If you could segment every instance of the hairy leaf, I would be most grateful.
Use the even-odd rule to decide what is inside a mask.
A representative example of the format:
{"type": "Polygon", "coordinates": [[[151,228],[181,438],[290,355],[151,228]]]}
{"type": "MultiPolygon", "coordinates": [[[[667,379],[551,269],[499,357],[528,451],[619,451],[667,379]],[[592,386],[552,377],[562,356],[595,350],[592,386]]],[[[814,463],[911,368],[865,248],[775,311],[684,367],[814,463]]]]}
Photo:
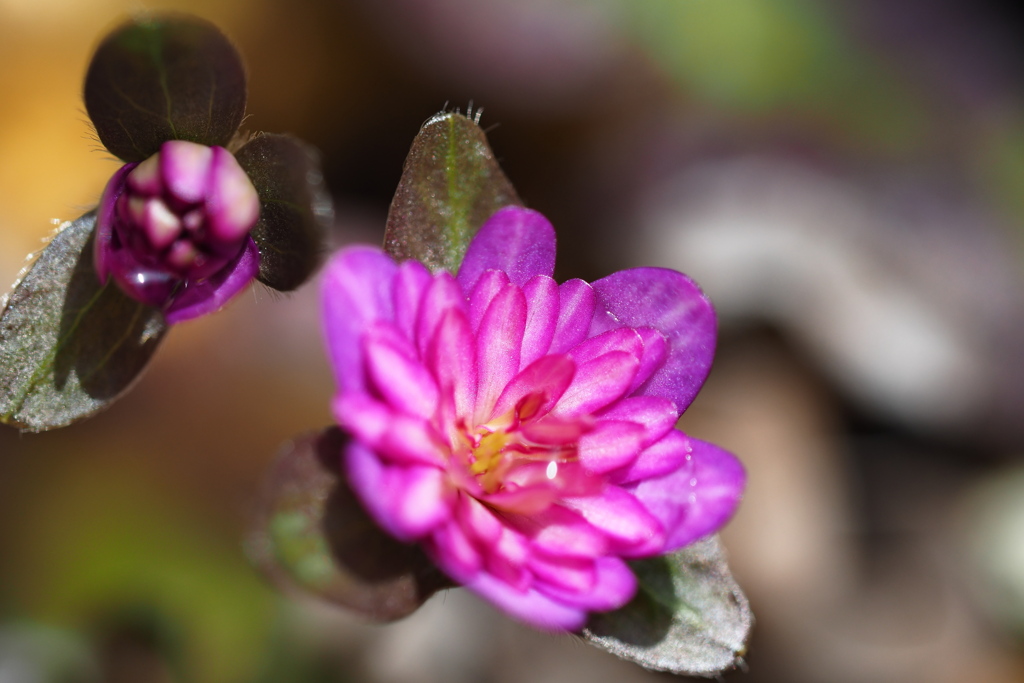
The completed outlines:
{"type": "Polygon", "coordinates": [[[243,145],[236,154],[237,160],[253,182],[261,201],[260,219],[251,233],[260,250],[260,268],[258,280],[279,291],[290,291],[301,285],[312,275],[324,256],[325,242],[333,217],[331,199],[324,186],[317,153],[311,147],[288,135],[261,134],[243,145]]]}
{"type": "Polygon", "coordinates": [[[594,615],[583,632],[588,641],[620,657],[637,663],[649,669],[680,674],[712,677],[741,663],[753,620],[748,601],[731,575],[716,535],[696,542],[670,555],[631,562],[640,584],[637,596],[628,604],[617,611],[594,615]]]}
{"type": "Polygon", "coordinates": [[[485,221],[497,210],[507,205],[522,205],[513,187],[500,168],[487,142],[485,134],[475,121],[458,113],[443,112],[426,121],[414,140],[388,214],[385,250],[397,260],[417,259],[436,272],[440,270],[457,271],[470,241],[485,221]]]}
{"type": "Polygon", "coordinates": [[[267,489],[248,546],[251,558],[283,589],[299,589],[381,621],[390,621],[411,614],[436,591],[452,584],[427,560],[418,547],[402,544],[383,532],[369,517],[345,481],[337,474],[341,461],[341,453],[348,437],[336,427],[301,437],[284,446],[268,480],[267,489]]]}
{"type": "Polygon", "coordinates": [[[216,26],[198,18],[174,14],[138,17],[113,31],[99,46],[87,71],[84,90],[85,106],[101,141],[110,152],[127,162],[144,160],[158,151],[163,142],[173,139],[185,140],[207,145],[225,145],[231,140],[243,117],[246,100],[246,78],[240,55],[216,26]]]}
{"type": "Polygon", "coordinates": [[[64,426],[102,410],[127,389],[143,370],[167,328],[160,311],[130,299],[114,284],[100,285],[93,264],[93,236],[96,213],[89,213],[74,221],[64,224],[15,286],[0,315],[0,421],[36,432],[64,426]]]}

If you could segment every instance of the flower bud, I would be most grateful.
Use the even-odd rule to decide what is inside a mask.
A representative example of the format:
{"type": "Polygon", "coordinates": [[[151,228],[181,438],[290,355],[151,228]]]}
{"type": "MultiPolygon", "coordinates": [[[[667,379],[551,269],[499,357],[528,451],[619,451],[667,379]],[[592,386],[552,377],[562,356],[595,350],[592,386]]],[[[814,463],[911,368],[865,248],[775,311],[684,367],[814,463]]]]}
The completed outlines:
{"type": "Polygon", "coordinates": [[[181,320],[215,310],[253,278],[258,270],[258,252],[248,233],[259,218],[260,200],[249,178],[227,150],[174,139],[163,144],[159,152],[140,163],[126,165],[115,174],[104,191],[98,216],[95,262],[101,282],[112,277],[129,296],[148,305],[164,308],[170,322],[181,307],[178,300],[184,298],[191,313],[176,316],[181,320]]]}

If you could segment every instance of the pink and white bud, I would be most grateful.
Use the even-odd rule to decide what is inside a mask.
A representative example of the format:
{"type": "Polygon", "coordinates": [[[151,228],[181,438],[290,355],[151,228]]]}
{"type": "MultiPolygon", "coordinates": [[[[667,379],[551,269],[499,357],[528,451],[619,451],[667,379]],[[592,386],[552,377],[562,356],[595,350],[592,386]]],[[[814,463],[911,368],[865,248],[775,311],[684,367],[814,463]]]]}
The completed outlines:
{"type": "Polygon", "coordinates": [[[220,147],[211,147],[174,139],[163,144],[159,152],[141,163],[126,165],[115,174],[104,191],[97,219],[95,262],[101,282],[113,278],[128,295],[141,302],[164,309],[169,322],[176,322],[216,310],[255,276],[258,270],[258,249],[248,234],[259,218],[260,202],[255,188],[232,154],[220,147]]]}

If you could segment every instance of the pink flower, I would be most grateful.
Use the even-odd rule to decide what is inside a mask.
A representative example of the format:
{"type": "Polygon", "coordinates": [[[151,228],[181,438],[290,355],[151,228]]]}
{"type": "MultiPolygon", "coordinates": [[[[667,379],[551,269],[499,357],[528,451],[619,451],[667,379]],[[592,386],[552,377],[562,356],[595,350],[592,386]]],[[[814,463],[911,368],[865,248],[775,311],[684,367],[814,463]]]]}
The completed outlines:
{"type": "Polygon", "coordinates": [[[222,147],[211,147],[181,140],[164,142],[159,152],[142,162],[125,164],[111,179],[103,194],[98,214],[94,258],[97,272],[102,283],[112,277],[126,294],[143,303],[164,309],[166,320],[172,324],[217,310],[255,278],[259,268],[259,252],[249,233],[259,218],[260,202],[255,188],[232,154],[222,147]]]}
{"type": "Polygon", "coordinates": [[[743,468],[731,454],[673,429],[678,417],[695,396],[710,369],[716,331],[715,315],[708,300],[686,276],[666,269],[644,268],[622,271],[590,284],[576,279],[558,285],[553,279],[555,233],[545,217],[524,208],[506,208],[493,215],[470,245],[458,275],[430,273],[416,260],[397,264],[377,248],[354,247],[343,250],[330,263],[323,286],[325,334],[339,389],[333,404],[338,421],[353,437],[342,456],[350,484],[380,526],[402,541],[420,543],[433,561],[449,576],[525,622],[548,630],[577,630],[585,624],[589,612],[617,609],[636,592],[636,580],[625,560],[668,553],[718,529],[732,515],[746,482],[743,468]]]}

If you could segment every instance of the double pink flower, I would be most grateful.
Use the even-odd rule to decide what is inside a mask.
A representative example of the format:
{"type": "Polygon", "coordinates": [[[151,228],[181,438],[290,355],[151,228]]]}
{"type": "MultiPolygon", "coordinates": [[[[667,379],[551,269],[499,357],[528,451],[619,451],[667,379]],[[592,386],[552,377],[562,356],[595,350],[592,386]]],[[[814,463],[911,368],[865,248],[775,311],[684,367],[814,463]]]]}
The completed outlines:
{"type": "Polygon", "coordinates": [[[420,543],[433,561],[449,576],[525,622],[550,630],[577,630],[585,624],[589,612],[612,610],[625,605],[636,592],[636,579],[625,560],[668,553],[718,529],[734,512],[746,482],[743,468],[731,454],[673,428],[707,377],[713,355],[717,321],[710,303],[690,279],[672,270],[644,268],[621,271],[590,284],[580,280],[554,282],[555,234],[547,219],[532,210],[507,207],[493,216],[472,241],[458,274],[432,274],[416,260],[397,264],[378,248],[354,247],[343,250],[330,262],[323,285],[325,334],[339,389],[333,405],[338,421],[353,437],[342,456],[350,484],[379,525],[400,540],[420,543]]]}

